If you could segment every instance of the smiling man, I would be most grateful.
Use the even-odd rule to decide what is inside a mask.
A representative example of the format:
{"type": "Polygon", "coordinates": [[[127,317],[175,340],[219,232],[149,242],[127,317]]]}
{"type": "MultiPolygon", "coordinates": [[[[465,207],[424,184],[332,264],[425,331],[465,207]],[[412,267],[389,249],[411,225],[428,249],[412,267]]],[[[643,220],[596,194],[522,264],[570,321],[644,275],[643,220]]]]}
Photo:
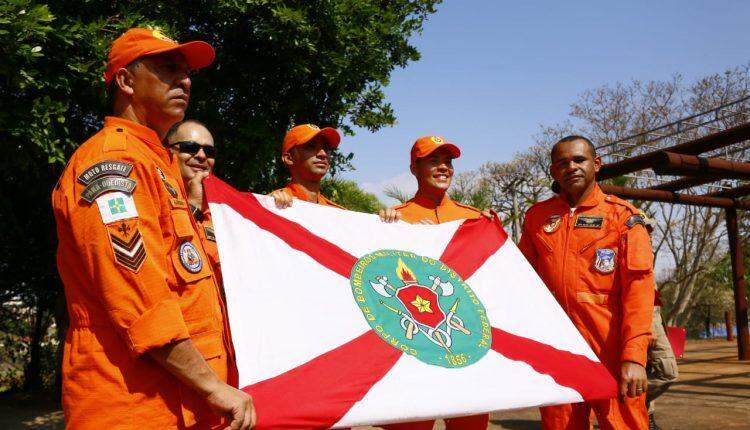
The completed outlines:
{"type": "Polygon", "coordinates": [[[104,79],[109,88],[113,113],[104,119],[104,128],[81,145],[70,159],[51,197],[58,231],[58,267],[64,286],[71,323],[65,341],[63,367],[63,407],[67,428],[84,429],[119,428],[156,429],[219,428],[248,429],[256,420],[251,397],[226,383],[230,358],[218,284],[198,235],[198,227],[189,214],[179,166],[162,142],[169,128],[184,117],[192,87],[190,72],[212,64],[215,50],[205,42],[176,43],[157,30],[138,28],[127,31],[112,43],[104,79]]]}
{"type": "MultiPolygon", "coordinates": [[[[434,135],[418,138],[412,147],[410,155],[410,170],[417,180],[418,188],[415,197],[401,205],[380,211],[380,218],[386,222],[394,222],[398,220],[419,224],[437,224],[464,219],[475,219],[481,216],[493,217],[491,211],[483,211],[454,201],[446,194],[451,185],[454,172],[453,160],[461,156],[460,149],[455,145],[446,141],[443,137],[434,135]]],[[[489,414],[482,414],[473,416],[451,418],[445,419],[445,430],[484,430],[488,427],[489,414]]],[[[434,426],[435,420],[395,424],[383,426],[385,430],[431,430],[434,426]]]]}
{"type": "Polygon", "coordinates": [[[581,136],[567,136],[552,147],[550,173],[559,186],[561,194],[531,207],[526,215],[519,247],[523,253],[601,361],[619,382],[620,398],[541,408],[543,429],[588,429],[591,410],[595,412],[600,429],[647,429],[648,425],[645,398],[647,384],[645,366],[654,301],[653,254],[644,218],[635,207],[621,199],[603,193],[595,179],[602,162],[590,140],[581,136]]]}
{"type": "Polygon", "coordinates": [[[303,124],[292,128],[286,134],[282,143],[281,160],[290,172],[290,181],[286,187],[274,191],[270,194],[279,208],[285,208],[291,206],[294,198],[322,205],[344,209],[343,207],[331,201],[320,193],[321,181],[330,169],[329,158],[331,151],[337,148],[340,142],[340,135],[336,129],[330,127],[320,128],[313,124],[303,124]]]}
{"type": "Polygon", "coordinates": [[[199,226],[199,234],[210,263],[221,287],[222,281],[217,245],[210,213],[204,198],[202,181],[213,172],[216,155],[216,149],[212,135],[205,125],[196,120],[190,119],[176,123],[171,127],[165,138],[165,144],[176,157],[184,186],[187,194],[187,200],[190,211],[199,226]]]}

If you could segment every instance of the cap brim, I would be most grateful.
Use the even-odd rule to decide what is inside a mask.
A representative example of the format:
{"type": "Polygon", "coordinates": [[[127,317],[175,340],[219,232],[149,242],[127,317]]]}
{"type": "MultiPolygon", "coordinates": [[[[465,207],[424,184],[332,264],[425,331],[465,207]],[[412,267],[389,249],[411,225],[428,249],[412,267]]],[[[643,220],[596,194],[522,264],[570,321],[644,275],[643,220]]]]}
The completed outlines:
{"type": "Polygon", "coordinates": [[[331,148],[334,149],[338,148],[340,143],[341,137],[339,133],[336,129],[330,127],[326,127],[319,130],[313,137],[320,135],[324,137],[331,148]]]}
{"type": "Polygon", "coordinates": [[[197,70],[205,67],[211,64],[215,58],[215,51],[211,45],[202,41],[192,41],[172,47],[162,49],[150,52],[143,56],[150,56],[157,55],[169,52],[180,52],[184,57],[190,70],[197,70]]]}
{"type": "Polygon", "coordinates": [[[451,143],[443,143],[445,144],[438,145],[434,148],[429,151],[419,158],[423,158],[430,155],[436,151],[446,149],[453,159],[461,157],[461,152],[459,148],[455,145],[451,143]]]}

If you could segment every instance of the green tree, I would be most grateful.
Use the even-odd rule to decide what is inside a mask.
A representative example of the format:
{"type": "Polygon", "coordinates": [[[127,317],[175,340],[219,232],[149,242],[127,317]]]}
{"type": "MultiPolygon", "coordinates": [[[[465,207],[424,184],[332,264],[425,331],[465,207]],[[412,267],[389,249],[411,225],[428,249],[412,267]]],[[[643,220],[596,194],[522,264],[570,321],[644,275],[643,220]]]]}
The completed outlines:
{"type": "Polygon", "coordinates": [[[369,213],[375,213],[384,207],[383,205],[374,194],[364,191],[353,181],[337,179],[325,179],[321,185],[321,192],[336,203],[350,210],[369,213]]]}
{"type": "MultiPolygon", "coordinates": [[[[2,188],[0,192],[0,218],[7,229],[0,262],[0,306],[19,301],[34,310],[24,327],[31,342],[25,377],[27,388],[39,387],[44,340],[55,314],[58,325],[64,322],[53,310],[60,291],[55,265],[56,236],[48,197],[67,159],[76,147],[99,128],[108,109],[102,77],[108,44],[127,28],[135,26],[159,28],[177,40],[203,39],[212,44],[218,53],[215,65],[195,73],[188,116],[206,123],[223,149],[217,173],[240,188],[263,192],[280,186],[283,174],[277,161],[279,142],[291,124],[310,122],[338,127],[350,135],[355,125],[372,131],[394,123],[395,115],[383,92],[392,71],[420,58],[417,49],[408,42],[441,0],[245,0],[163,2],[90,0],[55,2],[27,0],[6,0],[0,3],[0,134],[2,188]]],[[[335,153],[333,170],[347,169],[353,155],[335,153]]]]}

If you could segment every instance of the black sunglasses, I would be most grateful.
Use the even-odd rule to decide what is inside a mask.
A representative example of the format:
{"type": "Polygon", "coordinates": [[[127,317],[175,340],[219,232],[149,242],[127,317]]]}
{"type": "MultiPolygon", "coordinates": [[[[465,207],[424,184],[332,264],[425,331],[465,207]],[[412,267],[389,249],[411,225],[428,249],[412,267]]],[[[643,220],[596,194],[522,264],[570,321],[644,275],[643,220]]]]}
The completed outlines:
{"type": "Polygon", "coordinates": [[[215,158],[216,154],[216,148],[212,145],[203,145],[197,142],[193,141],[178,141],[180,142],[175,142],[169,145],[169,147],[173,147],[178,146],[179,152],[194,155],[198,153],[203,148],[204,153],[207,158],[215,158]]]}

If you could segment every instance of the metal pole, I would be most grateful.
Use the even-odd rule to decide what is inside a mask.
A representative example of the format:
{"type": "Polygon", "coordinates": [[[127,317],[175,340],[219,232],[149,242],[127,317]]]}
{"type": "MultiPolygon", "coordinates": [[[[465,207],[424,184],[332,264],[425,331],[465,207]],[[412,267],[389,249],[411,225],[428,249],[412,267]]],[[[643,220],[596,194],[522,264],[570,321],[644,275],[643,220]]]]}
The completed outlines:
{"type": "Polygon", "coordinates": [[[726,208],[726,218],[733,277],[735,304],[735,314],[737,330],[738,346],[738,356],[739,360],[750,360],[750,333],[748,329],[748,307],[744,274],[743,256],[739,234],[737,218],[737,212],[735,208],[726,208]]]}
{"type": "Polygon", "coordinates": [[[730,342],[734,340],[734,332],[733,328],[732,315],[731,311],[725,311],[725,317],[726,333],[727,341],[731,341],[730,342]]]}

